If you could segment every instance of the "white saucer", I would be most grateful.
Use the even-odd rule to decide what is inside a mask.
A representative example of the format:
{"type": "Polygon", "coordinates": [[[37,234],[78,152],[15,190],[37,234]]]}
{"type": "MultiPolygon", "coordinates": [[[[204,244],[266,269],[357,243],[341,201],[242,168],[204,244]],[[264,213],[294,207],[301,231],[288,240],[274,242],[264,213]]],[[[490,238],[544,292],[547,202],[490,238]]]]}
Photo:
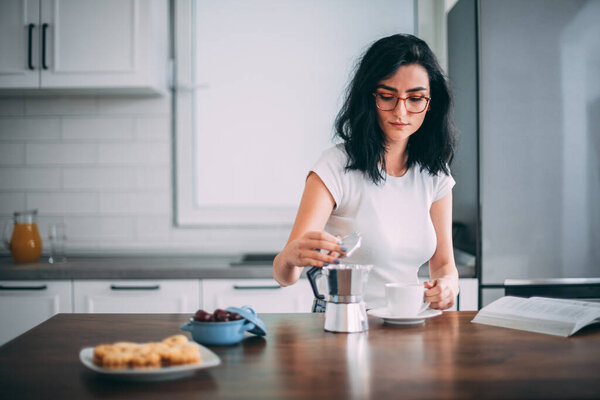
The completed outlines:
{"type": "Polygon", "coordinates": [[[442,310],[427,309],[417,315],[409,316],[391,315],[387,307],[379,307],[381,308],[372,309],[367,311],[367,314],[383,319],[385,323],[389,324],[402,325],[410,325],[419,324],[423,323],[425,319],[434,317],[438,316],[442,314],[442,310]]]}

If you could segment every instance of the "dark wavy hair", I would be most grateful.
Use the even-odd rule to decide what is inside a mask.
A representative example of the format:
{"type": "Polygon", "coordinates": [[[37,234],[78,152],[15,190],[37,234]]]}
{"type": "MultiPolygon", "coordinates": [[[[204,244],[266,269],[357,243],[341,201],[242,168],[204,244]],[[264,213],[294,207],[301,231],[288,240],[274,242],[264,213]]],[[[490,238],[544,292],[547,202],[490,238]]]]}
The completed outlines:
{"type": "Polygon", "coordinates": [[[418,64],[425,68],[429,77],[431,102],[429,110],[421,127],[409,139],[407,147],[408,156],[407,168],[418,164],[422,170],[426,169],[431,175],[438,175],[441,171],[448,176],[450,172],[448,166],[453,159],[456,139],[452,113],[452,98],[447,80],[432,51],[424,41],[412,35],[406,34],[397,34],[380,39],[372,44],[359,61],[355,74],[347,89],[345,101],[336,118],[334,136],[342,139],[348,158],[345,170],[359,170],[366,174],[376,185],[384,181],[386,141],[385,136],[378,123],[376,107],[373,94],[379,82],[390,77],[403,65],[418,64]]]}

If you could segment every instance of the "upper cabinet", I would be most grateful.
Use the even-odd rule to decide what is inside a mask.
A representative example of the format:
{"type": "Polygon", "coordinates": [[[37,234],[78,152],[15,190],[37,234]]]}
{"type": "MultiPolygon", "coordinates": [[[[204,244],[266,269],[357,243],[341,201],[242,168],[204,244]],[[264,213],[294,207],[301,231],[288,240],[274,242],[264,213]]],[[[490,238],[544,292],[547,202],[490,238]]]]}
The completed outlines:
{"type": "Polygon", "coordinates": [[[0,5],[0,93],[21,93],[29,91],[59,92],[148,94],[165,92],[167,88],[168,40],[168,5],[166,0],[3,0],[0,5]]]}

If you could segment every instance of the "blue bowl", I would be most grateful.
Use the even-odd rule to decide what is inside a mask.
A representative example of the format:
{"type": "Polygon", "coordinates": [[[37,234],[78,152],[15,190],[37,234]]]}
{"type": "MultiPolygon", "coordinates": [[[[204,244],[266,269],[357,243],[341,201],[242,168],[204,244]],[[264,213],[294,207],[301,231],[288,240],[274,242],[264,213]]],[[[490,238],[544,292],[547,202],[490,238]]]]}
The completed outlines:
{"type": "Polygon", "coordinates": [[[197,322],[190,318],[190,322],[182,325],[181,329],[191,333],[193,340],[200,344],[207,345],[231,345],[240,342],[244,336],[244,332],[255,328],[255,324],[247,320],[243,319],[234,321],[220,322],[197,322]]]}

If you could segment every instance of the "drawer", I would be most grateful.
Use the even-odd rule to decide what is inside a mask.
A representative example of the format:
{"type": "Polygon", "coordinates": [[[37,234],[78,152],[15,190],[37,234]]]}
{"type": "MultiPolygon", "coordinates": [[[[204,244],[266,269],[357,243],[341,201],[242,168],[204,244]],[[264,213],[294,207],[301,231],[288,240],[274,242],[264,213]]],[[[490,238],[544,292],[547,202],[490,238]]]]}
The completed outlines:
{"type": "Polygon", "coordinates": [[[92,281],[73,281],[74,311],[78,313],[193,313],[199,308],[200,298],[200,280],[121,280],[101,281],[96,280],[92,281]]]}
{"type": "Polygon", "coordinates": [[[231,280],[202,280],[202,308],[209,312],[213,312],[217,308],[226,308],[231,306],[240,307],[244,305],[250,305],[257,313],[277,313],[310,312],[314,297],[309,282],[305,279],[300,279],[296,284],[286,287],[281,287],[274,279],[253,279],[231,280]]]}
{"type": "Polygon", "coordinates": [[[72,304],[71,281],[0,281],[0,345],[23,333],[58,313],[72,313],[72,304]]]}

